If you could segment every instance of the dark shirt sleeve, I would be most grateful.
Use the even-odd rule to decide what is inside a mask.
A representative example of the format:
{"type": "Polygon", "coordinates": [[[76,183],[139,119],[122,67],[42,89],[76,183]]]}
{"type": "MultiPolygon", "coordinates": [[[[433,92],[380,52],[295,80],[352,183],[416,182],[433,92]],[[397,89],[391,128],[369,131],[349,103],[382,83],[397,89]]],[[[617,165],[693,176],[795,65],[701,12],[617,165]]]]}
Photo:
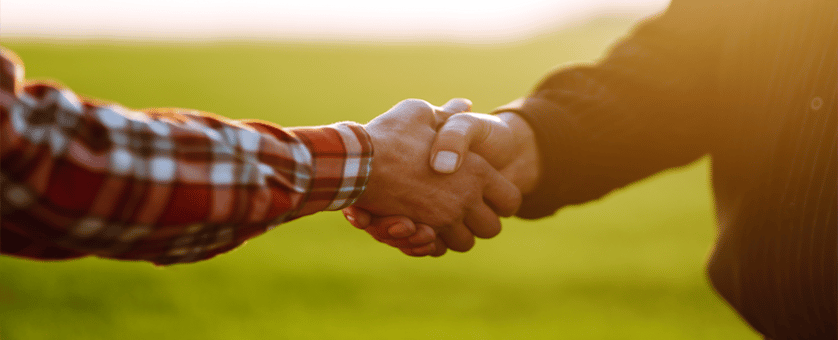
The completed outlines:
{"type": "Polygon", "coordinates": [[[609,192],[667,168],[684,165],[706,154],[713,139],[711,126],[721,117],[714,108],[719,105],[713,80],[720,47],[719,30],[721,17],[714,12],[721,11],[715,1],[684,3],[675,1],[666,12],[639,25],[629,37],[617,44],[607,56],[597,64],[559,69],[551,73],[526,97],[499,108],[495,112],[511,111],[520,114],[534,129],[540,150],[542,166],[541,177],[537,190],[526,196],[518,217],[537,218],[552,214],[562,206],[581,203],[601,197],[609,192]]]}

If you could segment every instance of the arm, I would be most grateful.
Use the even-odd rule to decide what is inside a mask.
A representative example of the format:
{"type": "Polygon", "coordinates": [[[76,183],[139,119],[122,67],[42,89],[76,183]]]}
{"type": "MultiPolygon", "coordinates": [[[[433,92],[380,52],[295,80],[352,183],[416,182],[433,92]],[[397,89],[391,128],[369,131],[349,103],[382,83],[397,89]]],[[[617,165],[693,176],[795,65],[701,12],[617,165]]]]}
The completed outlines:
{"type": "Polygon", "coordinates": [[[540,154],[542,175],[535,190],[526,193],[524,203],[517,216],[536,219],[551,214],[564,205],[582,203],[601,197],[611,191],[665,169],[686,164],[707,153],[712,145],[714,125],[723,117],[714,85],[716,65],[718,59],[720,27],[724,9],[714,2],[676,2],[663,15],[640,25],[630,37],[617,45],[605,59],[593,66],[580,66],[561,69],[550,74],[526,97],[495,111],[515,114],[527,121],[534,131],[540,154]]]}
{"type": "Polygon", "coordinates": [[[160,264],[203,260],[227,251],[281,223],[323,210],[337,210],[352,204],[364,190],[370,170],[372,143],[363,127],[352,122],[319,127],[283,129],[271,123],[255,121],[235,121],[195,111],[177,110],[132,111],[116,105],[107,105],[81,100],[68,89],[46,84],[23,85],[23,65],[9,51],[3,51],[0,108],[2,184],[2,252],[15,255],[39,258],[63,258],[90,255],[121,259],[146,260],[160,264]]]}
{"type": "MultiPolygon", "coordinates": [[[[449,118],[440,130],[432,150],[431,164],[440,174],[457,172],[460,156],[471,149],[485,158],[521,189],[525,199],[517,215],[526,218],[545,217],[566,205],[586,202],[600,197],[613,190],[668,168],[686,164],[709,151],[713,138],[713,126],[722,118],[717,95],[713,86],[725,4],[719,1],[683,2],[676,0],[666,13],[639,26],[631,37],[618,44],[604,60],[595,65],[564,68],[551,73],[528,96],[496,110],[497,118],[482,115],[458,114],[449,118]],[[454,159],[453,165],[437,164],[439,151],[450,152],[444,159],[454,159]]],[[[350,208],[345,212],[356,220],[355,225],[372,232],[387,226],[370,219],[365,212],[350,208]]]]}
{"type": "MultiPolygon", "coordinates": [[[[388,215],[405,215],[422,224],[411,242],[428,244],[436,235],[422,232],[429,222],[441,228],[438,235],[456,250],[470,247],[475,236],[483,236],[500,228],[497,216],[484,202],[491,202],[510,215],[520,203],[520,192],[480,157],[472,155],[457,176],[439,176],[425,163],[438,121],[435,114],[438,109],[421,100],[405,100],[364,126],[353,123],[284,129],[267,122],[230,120],[205,113],[173,109],[136,112],[118,106],[82,101],[69,90],[45,84],[23,85],[23,65],[9,52],[3,51],[0,68],[0,128],[3,132],[0,147],[2,191],[2,252],[36,258],[66,258],[93,255],[110,258],[147,260],[160,264],[201,261],[233,248],[277,225],[318,211],[339,209],[355,203],[378,213],[388,215]]],[[[468,104],[461,100],[453,100],[453,106],[468,104]]],[[[404,237],[410,230],[396,233],[404,237]]]]}

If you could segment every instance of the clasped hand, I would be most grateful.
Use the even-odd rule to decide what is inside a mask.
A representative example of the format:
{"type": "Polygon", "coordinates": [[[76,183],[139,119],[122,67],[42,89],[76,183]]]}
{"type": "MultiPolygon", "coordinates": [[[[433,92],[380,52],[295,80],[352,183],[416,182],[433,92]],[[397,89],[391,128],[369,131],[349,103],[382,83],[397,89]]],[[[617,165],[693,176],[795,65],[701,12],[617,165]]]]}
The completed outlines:
{"type": "Polygon", "coordinates": [[[369,122],[365,127],[371,138],[375,152],[367,188],[352,207],[345,209],[344,213],[350,223],[365,230],[378,240],[394,247],[411,256],[442,255],[449,249],[462,252],[473,248],[475,237],[488,238],[498,235],[501,228],[499,217],[511,216],[520,207],[522,190],[527,193],[536,184],[538,173],[538,160],[531,128],[516,115],[503,113],[497,116],[469,113],[470,101],[455,98],[439,108],[421,100],[410,99],[401,102],[385,113],[369,122]]]}

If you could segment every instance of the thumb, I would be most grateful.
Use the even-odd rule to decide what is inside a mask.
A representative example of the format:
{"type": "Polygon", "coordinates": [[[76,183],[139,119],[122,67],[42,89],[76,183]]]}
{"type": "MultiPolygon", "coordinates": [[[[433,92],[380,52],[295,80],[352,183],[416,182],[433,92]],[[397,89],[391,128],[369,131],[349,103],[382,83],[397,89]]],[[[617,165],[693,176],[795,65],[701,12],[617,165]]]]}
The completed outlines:
{"type": "Polygon", "coordinates": [[[491,128],[485,120],[479,119],[471,114],[465,113],[460,113],[452,116],[448,119],[438,131],[431,149],[431,167],[436,171],[442,173],[453,173],[457,171],[462,163],[463,157],[472,145],[478,144],[485,140],[491,128]]]}

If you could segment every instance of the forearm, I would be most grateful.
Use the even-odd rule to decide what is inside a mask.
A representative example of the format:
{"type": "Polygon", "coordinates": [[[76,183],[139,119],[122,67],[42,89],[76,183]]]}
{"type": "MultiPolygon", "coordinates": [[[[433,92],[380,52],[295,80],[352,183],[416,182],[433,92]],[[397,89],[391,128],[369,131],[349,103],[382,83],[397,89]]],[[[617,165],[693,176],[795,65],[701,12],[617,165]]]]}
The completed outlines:
{"type": "MultiPolygon", "coordinates": [[[[253,121],[234,121],[204,113],[176,109],[133,111],[115,105],[101,106],[79,100],[70,90],[50,85],[33,85],[25,87],[21,85],[12,89],[5,87],[2,92],[2,140],[0,146],[3,186],[3,229],[26,238],[30,245],[20,247],[18,255],[40,257],[26,248],[58,247],[77,253],[124,259],[138,259],[161,263],[190,262],[208,258],[231,249],[278,224],[322,210],[336,210],[351,204],[364,189],[372,153],[368,136],[361,126],[353,123],[324,127],[284,129],[270,123],[253,121]]],[[[4,84],[12,78],[4,76],[4,84]]]]}
{"type": "Polygon", "coordinates": [[[709,151],[713,138],[712,131],[723,113],[719,111],[713,84],[716,56],[714,31],[708,29],[704,38],[682,30],[702,31],[695,27],[683,28],[696,15],[680,7],[676,12],[667,14],[641,26],[634,35],[620,44],[604,59],[595,65],[567,68],[552,73],[527,97],[500,108],[495,112],[512,112],[521,116],[533,128],[541,157],[542,171],[536,190],[527,194],[519,216],[534,218],[551,214],[564,205],[583,203],[600,197],[611,191],[665,169],[689,163],[709,151]]]}

